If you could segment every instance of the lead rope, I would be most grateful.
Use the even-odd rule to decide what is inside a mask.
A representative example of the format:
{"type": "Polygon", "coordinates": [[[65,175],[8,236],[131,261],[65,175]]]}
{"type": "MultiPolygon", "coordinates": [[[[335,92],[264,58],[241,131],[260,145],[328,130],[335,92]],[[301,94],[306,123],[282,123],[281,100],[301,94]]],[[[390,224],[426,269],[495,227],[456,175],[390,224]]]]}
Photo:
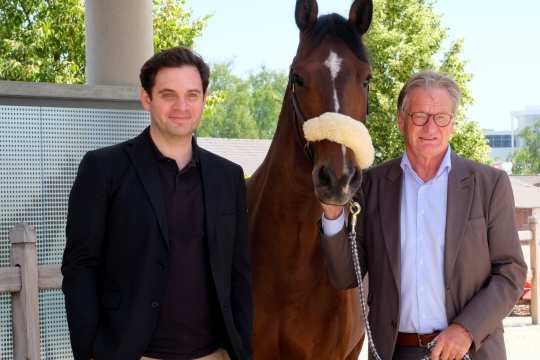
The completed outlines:
{"type": "Polygon", "coordinates": [[[375,360],[382,360],[374,344],[370,323],[368,319],[365,298],[365,293],[362,278],[362,274],[359,259],[356,238],[356,225],[358,216],[361,210],[359,203],[352,200],[350,202],[351,221],[350,225],[349,240],[353,256],[353,264],[360,294],[360,299],[365,327],[368,337],[368,343],[369,349],[375,360]]]}
{"type": "MultiPolygon", "coordinates": [[[[361,207],[358,202],[351,200],[350,203],[351,220],[350,224],[349,239],[353,257],[353,262],[355,273],[360,295],[360,301],[362,308],[363,319],[368,337],[368,345],[371,353],[375,360],[382,360],[375,346],[371,328],[367,313],[365,298],[365,293],[362,278],[362,274],[359,259],[356,237],[356,226],[361,207]]],[[[426,347],[429,352],[430,353],[419,360],[431,360],[430,352],[435,346],[436,342],[434,341],[429,342],[426,347]]],[[[468,353],[464,355],[463,360],[473,360],[468,353]]]]}

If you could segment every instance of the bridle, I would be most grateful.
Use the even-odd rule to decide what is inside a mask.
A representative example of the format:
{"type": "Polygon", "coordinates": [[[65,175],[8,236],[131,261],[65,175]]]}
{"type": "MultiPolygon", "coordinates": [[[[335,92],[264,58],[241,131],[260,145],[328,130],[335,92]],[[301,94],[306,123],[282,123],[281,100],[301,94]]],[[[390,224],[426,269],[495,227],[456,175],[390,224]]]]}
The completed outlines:
{"type": "Polygon", "coordinates": [[[302,125],[306,120],[306,118],[301,108],[297,98],[296,91],[296,85],[302,86],[303,82],[301,78],[295,73],[294,68],[295,62],[294,60],[290,68],[289,79],[290,88],[291,96],[291,100],[294,111],[293,112],[293,119],[295,131],[294,131],[297,144],[302,148],[304,153],[312,165],[314,162],[313,153],[308,141],[306,141],[303,134],[302,125]]]}
{"type": "MultiPolygon", "coordinates": [[[[305,140],[302,128],[302,124],[307,120],[300,106],[296,92],[296,85],[303,86],[303,80],[295,71],[296,57],[290,67],[289,77],[290,95],[292,105],[294,110],[293,113],[293,117],[295,138],[298,145],[303,151],[305,155],[312,165],[314,163],[313,152],[308,141],[305,140]]],[[[369,102],[366,101],[366,117],[369,113],[369,102]]],[[[367,93],[366,100],[369,98],[369,86],[367,86],[367,93]]]]}

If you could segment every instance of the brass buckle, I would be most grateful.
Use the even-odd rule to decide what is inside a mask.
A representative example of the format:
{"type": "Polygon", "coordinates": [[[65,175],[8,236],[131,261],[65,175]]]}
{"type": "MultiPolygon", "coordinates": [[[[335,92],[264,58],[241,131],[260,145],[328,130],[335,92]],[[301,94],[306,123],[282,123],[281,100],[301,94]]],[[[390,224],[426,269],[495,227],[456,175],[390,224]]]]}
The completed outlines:
{"type": "Polygon", "coordinates": [[[422,338],[420,334],[416,333],[418,343],[419,347],[427,347],[428,344],[424,344],[422,340],[422,338]]]}

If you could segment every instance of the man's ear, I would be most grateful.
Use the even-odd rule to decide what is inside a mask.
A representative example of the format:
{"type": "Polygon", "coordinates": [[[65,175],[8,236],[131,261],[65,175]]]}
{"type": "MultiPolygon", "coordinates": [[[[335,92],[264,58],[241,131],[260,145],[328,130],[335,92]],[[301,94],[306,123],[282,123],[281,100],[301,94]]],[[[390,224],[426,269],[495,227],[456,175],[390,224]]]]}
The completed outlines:
{"type": "Polygon", "coordinates": [[[152,101],[150,96],[146,91],[145,89],[141,87],[139,91],[139,97],[141,104],[144,109],[148,111],[150,110],[151,102],[152,101]]]}

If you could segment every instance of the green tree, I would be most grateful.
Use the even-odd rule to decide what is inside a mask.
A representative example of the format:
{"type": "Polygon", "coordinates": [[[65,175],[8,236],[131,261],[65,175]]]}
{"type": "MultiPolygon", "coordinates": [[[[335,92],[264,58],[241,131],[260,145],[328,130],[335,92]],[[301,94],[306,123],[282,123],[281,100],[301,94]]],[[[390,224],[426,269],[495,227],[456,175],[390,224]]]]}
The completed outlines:
{"type": "Polygon", "coordinates": [[[85,62],[84,37],[84,7],[81,0],[0,0],[0,79],[40,82],[67,83],[84,83],[85,62]]]}
{"type": "Polygon", "coordinates": [[[154,51],[158,52],[164,49],[177,46],[185,46],[190,48],[194,48],[194,40],[202,35],[202,32],[211,16],[207,15],[199,19],[192,20],[192,12],[187,5],[186,0],[153,0],[153,19],[154,41],[154,51]]]}
{"type": "Polygon", "coordinates": [[[230,138],[257,138],[258,134],[257,125],[250,111],[250,107],[249,88],[246,82],[232,73],[231,69],[232,63],[214,64],[211,74],[209,92],[210,97],[219,99],[212,106],[207,108],[197,132],[198,136],[204,136],[230,138]]]}
{"type": "Polygon", "coordinates": [[[480,162],[487,163],[488,159],[487,155],[490,150],[489,146],[482,130],[478,123],[473,121],[463,121],[458,121],[455,129],[455,133],[450,142],[452,147],[458,154],[466,158],[480,162]]]}
{"type": "MultiPolygon", "coordinates": [[[[22,81],[64,83],[71,84],[85,82],[85,48],[84,7],[83,0],[0,0],[0,79],[22,81]]],[[[153,0],[154,47],[156,51],[169,47],[182,45],[192,47],[195,38],[201,35],[209,16],[193,20],[191,11],[187,8],[186,0],[153,0]]]]}
{"type": "Polygon", "coordinates": [[[376,149],[376,162],[379,163],[400,155],[404,148],[403,140],[396,123],[398,94],[405,81],[414,73],[427,69],[435,69],[449,74],[455,79],[462,91],[461,111],[456,116],[457,130],[452,142],[453,149],[459,154],[480,161],[486,161],[489,149],[477,123],[463,120],[466,107],[473,100],[467,85],[472,76],[464,70],[465,63],[461,58],[463,42],[459,40],[453,42],[446,53],[441,54],[443,42],[447,37],[447,30],[441,26],[441,17],[435,13],[432,2],[427,0],[374,0],[374,15],[370,30],[366,36],[366,44],[369,50],[373,74],[373,78],[370,88],[370,115],[367,123],[376,149]],[[442,61],[435,60],[442,55],[442,61]]]}
{"type": "Polygon", "coordinates": [[[513,158],[514,165],[513,169],[513,173],[521,175],[535,175],[540,174],[540,119],[533,124],[523,129],[519,135],[520,140],[525,142],[525,146],[516,151],[513,158]]]}
{"type": "Polygon", "coordinates": [[[271,138],[275,130],[288,77],[279,72],[269,70],[263,67],[257,72],[252,74],[245,80],[233,74],[231,70],[232,63],[216,64],[212,70],[210,82],[210,98],[218,98],[205,114],[204,119],[197,134],[204,136],[235,138],[271,138]]]}
{"type": "Polygon", "coordinates": [[[258,130],[258,138],[269,139],[273,137],[276,128],[277,122],[281,108],[284,94],[288,79],[286,75],[277,71],[272,71],[262,66],[259,72],[250,75],[247,81],[249,86],[250,100],[250,111],[256,122],[258,130]]]}

